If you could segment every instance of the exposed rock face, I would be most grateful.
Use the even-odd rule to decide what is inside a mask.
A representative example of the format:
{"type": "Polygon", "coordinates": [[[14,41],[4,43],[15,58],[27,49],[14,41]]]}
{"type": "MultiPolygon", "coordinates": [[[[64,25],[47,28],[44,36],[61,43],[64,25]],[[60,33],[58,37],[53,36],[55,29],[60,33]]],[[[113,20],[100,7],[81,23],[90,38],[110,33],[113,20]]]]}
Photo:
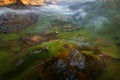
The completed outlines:
{"type": "Polygon", "coordinates": [[[36,5],[44,5],[44,0],[22,0],[23,2],[23,3],[27,4],[36,5]],[[24,2],[26,1],[26,3],[24,2]]]}
{"type": "Polygon", "coordinates": [[[119,3],[120,5],[120,0],[106,0],[106,4],[102,7],[104,7],[112,9],[119,9],[120,7],[119,3]]]}
{"type": "Polygon", "coordinates": [[[89,55],[85,55],[81,53],[81,52],[76,49],[72,49],[72,51],[71,49],[68,55],[64,54],[62,54],[58,56],[47,60],[42,62],[41,64],[36,67],[23,79],[21,80],[92,80],[96,79],[96,77],[100,75],[104,69],[103,61],[102,63],[100,58],[100,60],[95,57],[96,56],[89,55]]]}
{"type": "Polygon", "coordinates": [[[28,4],[35,5],[44,5],[44,0],[1,0],[0,2],[0,6],[2,6],[12,4],[17,4],[22,5],[20,4],[30,5],[28,4]]]}
{"type": "Polygon", "coordinates": [[[37,16],[37,15],[31,13],[23,14],[8,13],[0,15],[0,33],[4,33],[15,32],[20,31],[31,25],[36,22],[38,17],[37,16]]]}

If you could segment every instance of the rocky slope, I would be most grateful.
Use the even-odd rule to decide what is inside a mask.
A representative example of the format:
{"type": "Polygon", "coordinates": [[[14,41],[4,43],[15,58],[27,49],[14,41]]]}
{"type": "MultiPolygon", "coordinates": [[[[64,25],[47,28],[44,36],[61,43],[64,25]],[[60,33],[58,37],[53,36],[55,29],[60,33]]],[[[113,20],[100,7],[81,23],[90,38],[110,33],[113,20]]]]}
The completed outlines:
{"type": "Polygon", "coordinates": [[[120,0],[107,0],[106,3],[105,7],[113,9],[120,9],[120,5],[118,4],[120,4],[120,0]]]}
{"type": "Polygon", "coordinates": [[[3,0],[1,1],[0,2],[0,6],[2,6],[16,3],[19,4],[17,3],[22,3],[26,5],[30,5],[28,4],[35,5],[43,5],[44,4],[44,0],[3,0]]]}
{"type": "MultiPolygon", "coordinates": [[[[119,28],[120,24],[119,22],[120,20],[119,10],[115,10],[118,8],[109,8],[104,0],[97,0],[97,1],[82,3],[79,2],[71,3],[69,8],[67,7],[56,5],[42,7],[42,9],[40,12],[40,7],[34,7],[34,10],[30,9],[12,9],[12,11],[9,11],[10,8],[6,10],[7,12],[3,13],[4,8],[1,9],[0,18],[0,33],[8,33],[10,34],[0,34],[0,62],[1,62],[0,67],[0,80],[43,80],[89,80],[119,80],[120,64],[119,60],[120,40],[119,28]],[[36,25],[32,26],[30,29],[24,30],[36,22],[38,21],[36,25]],[[42,17],[34,13],[35,8],[42,17]],[[110,21],[112,24],[104,24],[110,21]],[[40,13],[43,12],[44,16],[40,13]],[[21,30],[22,32],[17,33],[21,30]],[[11,32],[16,32],[12,34],[11,32]],[[1,79],[1,75],[2,77],[4,79],[1,79]]],[[[109,4],[115,4],[113,3],[109,0],[108,1],[109,4]]],[[[112,7],[114,6],[109,6],[112,7]]]]}
{"type": "Polygon", "coordinates": [[[0,15],[0,33],[4,33],[15,32],[20,31],[30,26],[37,21],[38,18],[36,14],[29,13],[25,14],[19,14],[11,13],[8,13],[0,15]]]}

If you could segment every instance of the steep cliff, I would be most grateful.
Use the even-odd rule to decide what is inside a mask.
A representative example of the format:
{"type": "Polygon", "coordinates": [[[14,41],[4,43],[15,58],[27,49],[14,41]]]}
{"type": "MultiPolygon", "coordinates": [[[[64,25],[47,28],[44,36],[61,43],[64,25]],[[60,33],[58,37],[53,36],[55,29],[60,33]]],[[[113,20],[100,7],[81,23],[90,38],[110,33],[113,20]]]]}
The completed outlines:
{"type": "Polygon", "coordinates": [[[2,6],[12,4],[19,4],[19,5],[21,4],[30,5],[28,4],[33,5],[44,5],[44,0],[0,0],[0,6],[2,6]]]}

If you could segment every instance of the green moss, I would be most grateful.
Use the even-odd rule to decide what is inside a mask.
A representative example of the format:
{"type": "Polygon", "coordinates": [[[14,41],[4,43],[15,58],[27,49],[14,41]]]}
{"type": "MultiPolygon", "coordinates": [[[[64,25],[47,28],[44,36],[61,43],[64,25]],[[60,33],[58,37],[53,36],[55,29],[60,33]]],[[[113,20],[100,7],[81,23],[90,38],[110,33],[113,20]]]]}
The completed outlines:
{"type": "Polygon", "coordinates": [[[27,56],[28,54],[29,58],[24,60],[26,61],[15,70],[19,70],[18,71],[20,70],[20,72],[16,75],[17,76],[13,78],[15,79],[12,78],[11,80],[16,80],[20,79],[22,75],[23,76],[24,76],[27,70],[28,73],[30,69],[31,71],[32,67],[33,67],[37,64],[41,62],[40,61],[45,59],[48,58],[52,57],[58,54],[59,50],[59,49],[63,48],[63,44],[66,42],[61,41],[57,40],[59,41],[56,40],[55,41],[47,42],[34,46],[28,49],[23,55],[24,58],[26,56],[27,58],[26,54],[27,56]],[[42,47],[45,46],[49,48],[49,52],[47,53],[34,54],[30,54],[30,52],[34,52],[36,50],[41,48],[42,47]]]}
{"type": "Polygon", "coordinates": [[[33,46],[33,47],[28,49],[27,53],[28,53],[35,50],[40,49],[40,48],[46,46],[44,47],[48,47],[49,51],[50,54],[54,54],[57,53],[58,50],[64,46],[62,45],[66,43],[65,42],[61,40],[54,40],[56,41],[47,42],[41,43],[43,44],[39,44],[35,46],[33,46]]]}
{"type": "Polygon", "coordinates": [[[3,41],[11,40],[15,40],[20,38],[20,35],[16,33],[11,33],[7,34],[0,34],[0,40],[5,40],[3,41]]]}
{"type": "Polygon", "coordinates": [[[14,54],[6,50],[7,51],[1,50],[0,51],[0,74],[7,71],[11,70],[14,66],[15,59],[14,55],[15,56],[14,54]]]}

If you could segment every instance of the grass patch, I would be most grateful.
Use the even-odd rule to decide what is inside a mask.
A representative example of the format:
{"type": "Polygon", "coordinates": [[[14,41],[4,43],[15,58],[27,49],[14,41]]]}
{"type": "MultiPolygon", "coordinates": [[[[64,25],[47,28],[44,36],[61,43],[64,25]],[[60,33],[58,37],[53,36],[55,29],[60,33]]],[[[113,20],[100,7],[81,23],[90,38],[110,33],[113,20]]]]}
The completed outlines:
{"type": "Polygon", "coordinates": [[[0,34],[0,40],[5,40],[3,41],[12,40],[16,40],[20,38],[20,35],[17,33],[11,33],[7,34],[0,34]]]}

